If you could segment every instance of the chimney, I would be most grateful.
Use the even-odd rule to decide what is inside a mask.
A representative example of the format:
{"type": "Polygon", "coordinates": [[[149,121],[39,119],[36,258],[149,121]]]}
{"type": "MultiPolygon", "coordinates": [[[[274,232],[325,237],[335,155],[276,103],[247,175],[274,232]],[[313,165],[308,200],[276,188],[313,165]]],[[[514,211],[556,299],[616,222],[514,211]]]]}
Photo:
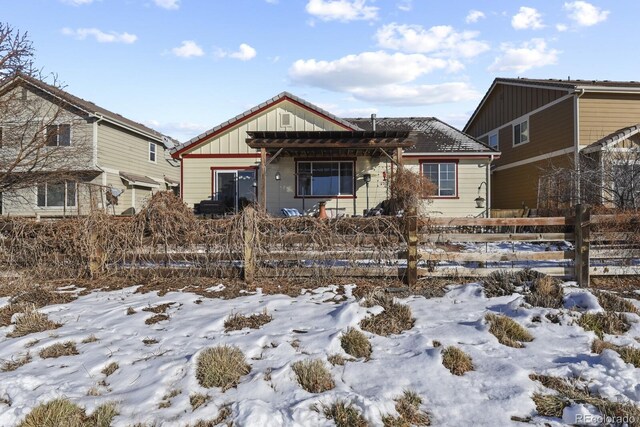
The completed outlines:
{"type": "Polygon", "coordinates": [[[371,113],[371,117],[372,129],[374,131],[376,131],[376,115],[374,112],[372,115],[371,113]]]}

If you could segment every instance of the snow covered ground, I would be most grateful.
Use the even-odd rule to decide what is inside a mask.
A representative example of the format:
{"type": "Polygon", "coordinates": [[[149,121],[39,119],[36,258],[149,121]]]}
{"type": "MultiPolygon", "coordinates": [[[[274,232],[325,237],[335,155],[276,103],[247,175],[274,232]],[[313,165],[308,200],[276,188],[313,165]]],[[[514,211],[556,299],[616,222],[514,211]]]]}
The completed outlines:
{"type": "MultiPolygon", "coordinates": [[[[381,307],[364,308],[352,294],[353,288],[328,287],[304,292],[298,297],[252,294],[229,300],[205,298],[187,292],[174,292],[164,295],[135,293],[135,288],[91,293],[69,303],[45,307],[40,310],[63,327],[14,339],[5,336],[14,326],[0,327],[0,359],[8,360],[30,351],[32,362],[0,375],[0,426],[15,426],[35,405],[62,396],[86,408],[88,413],[105,402],[116,402],[120,413],[114,420],[115,427],[141,424],[184,427],[199,420],[215,419],[222,405],[229,404],[235,426],[315,426],[334,425],[310,407],[317,402],[330,403],[339,398],[353,402],[371,425],[381,425],[384,414],[396,414],[393,399],[409,388],[423,397],[423,408],[429,413],[433,426],[491,426],[524,425],[510,418],[532,416],[534,424],[562,425],[561,420],[537,417],[531,394],[544,388],[528,376],[532,373],[578,377],[588,381],[592,391],[612,400],[640,402],[640,370],[622,361],[618,354],[608,349],[598,356],[589,350],[595,335],[575,325],[575,311],[524,307],[521,295],[486,299],[479,283],[452,287],[443,298],[410,297],[400,301],[410,306],[416,321],[413,328],[398,335],[384,337],[366,333],[374,347],[371,359],[348,362],[343,366],[327,364],[336,384],[334,389],[317,395],[300,388],[290,366],[296,361],[314,357],[325,360],[332,354],[346,355],[340,345],[340,335],[350,326],[357,327],[360,320],[381,307]],[[236,387],[225,391],[200,387],[195,376],[196,359],[203,349],[220,344],[237,345],[245,354],[251,370],[236,387]],[[484,317],[488,311],[508,315],[530,331],[535,339],[520,349],[505,347],[489,331],[484,317]],[[442,349],[450,344],[458,346],[472,357],[475,371],[454,377],[442,364],[442,349]],[[231,313],[253,314],[266,310],[274,319],[258,329],[224,332],[224,321],[231,313]],[[44,360],[37,355],[43,347],[70,340],[76,341],[79,355],[44,360]],[[141,309],[165,303],[173,303],[167,310],[170,319],[148,325],[144,321],[154,315],[141,309]],[[207,394],[212,399],[205,405],[193,411],[188,397],[195,393],[207,394]],[[107,378],[100,372],[110,362],[117,362],[120,368],[107,378]],[[165,395],[175,390],[179,391],[166,408],[158,408],[165,395]],[[561,313],[561,324],[553,323],[544,317],[548,312],[561,313]],[[93,334],[99,341],[81,343],[93,334]],[[87,394],[91,388],[100,392],[98,397],[87,394]],[[142,340],[157,340],[156,344],[145,344],[142,340]],[[434,339],[443,344],[434,348],[434,339]]],[[[585,311],[600,311],[597,300],[589,293],[565,283],[566,305],[585,311]]],[[[633,326],[623,337],[606,337],[617,344],[639,346],[640,328],[639,316],[628,314],[633,326]]],[[[8,302],[0,298],[0,307],[8,302]]]]}

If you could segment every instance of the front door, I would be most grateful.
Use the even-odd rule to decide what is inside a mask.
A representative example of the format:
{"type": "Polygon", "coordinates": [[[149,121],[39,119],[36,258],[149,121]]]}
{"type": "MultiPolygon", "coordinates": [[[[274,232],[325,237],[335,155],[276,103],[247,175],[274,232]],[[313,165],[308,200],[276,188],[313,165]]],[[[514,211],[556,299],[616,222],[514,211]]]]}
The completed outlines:
{"type": "Polygon", "coordinates": [[[224,171],[217,171],[215,177],[217,199],[223,202],[225,212],[230,213],[236,213],[249,204],[255,202],[256,198],[256,175],[254,170],[226,170],[224,171]]]}

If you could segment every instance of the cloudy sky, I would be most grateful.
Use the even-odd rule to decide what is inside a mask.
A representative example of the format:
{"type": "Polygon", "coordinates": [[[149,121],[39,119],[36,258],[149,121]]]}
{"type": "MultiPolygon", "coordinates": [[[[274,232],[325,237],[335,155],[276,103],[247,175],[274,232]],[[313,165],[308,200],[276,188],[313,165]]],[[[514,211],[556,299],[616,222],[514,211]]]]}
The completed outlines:
{"type": "Polygon", "coordinates": [[[37,50],[37,64],[49,72],[55,72],[70,92],[184,141],[283,91],[289,91],[344,117],[383,116],[436,116],[461,129],[495,76],[514,77],[639,80],[635,25],[640,6],[638,1],[543,1],[319,0],[2,0],[2,19],[18,29],[28,32],[37,50]]]}

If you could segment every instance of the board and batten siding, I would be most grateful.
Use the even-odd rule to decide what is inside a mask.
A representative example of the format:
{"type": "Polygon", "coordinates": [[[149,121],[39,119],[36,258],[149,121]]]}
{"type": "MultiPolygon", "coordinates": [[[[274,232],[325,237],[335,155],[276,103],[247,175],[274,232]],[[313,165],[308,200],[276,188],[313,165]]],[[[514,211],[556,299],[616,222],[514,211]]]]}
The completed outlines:
{"type": "Polygon", "coordinates": [[[537,88],[529,86],[524,86],[498,83],[474,119],[466,128],[465,132],[473,136],[479,136],[498,128],[504,124],[513,120],[545,105],[567,94],[567,90],[557,90],[545,88],[537,88]]]}
{"type": "Polygon", "coordinates": [[[640,123],[640,94],[591,93],[587,92],[579,99],[580,143],[581,148],[591,144],[608,135],[622,128],[640,123]]]}
{"type": "Polygon", "coordinates": [[[241,121],[237,125],[214,137],[205,143],[198,144],[194,149],[186,151],[189,154],[244,154],[257,152],[246,144],[247,131],[302,131],[347,130],[342,126],[328,120],[309,110],[287,100],[284,100],[261,112],[245,121],[241,121]],[[291,114],[291,126],[282,127],[281,116],[286,113],[291,114]]]}

